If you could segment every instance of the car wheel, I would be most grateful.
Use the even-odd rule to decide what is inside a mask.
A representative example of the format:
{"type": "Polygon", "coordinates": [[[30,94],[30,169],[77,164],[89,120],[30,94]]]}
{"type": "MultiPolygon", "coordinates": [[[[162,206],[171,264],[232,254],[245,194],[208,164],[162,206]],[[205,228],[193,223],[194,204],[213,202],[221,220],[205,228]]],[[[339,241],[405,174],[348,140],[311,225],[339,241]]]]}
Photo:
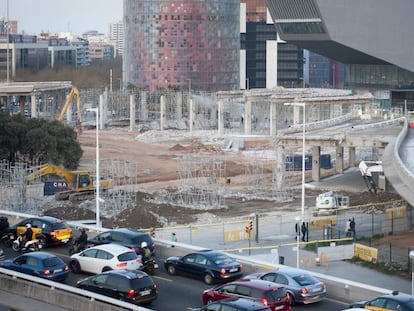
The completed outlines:
{"type": "Polygon", "coordinates": [[[80,266],[78,262],[73,260],[73,261],[70,262],[69,265],[71,271],[76,274],[81,272],[81,270],[80,266]]]}
{"type": "Polygon", "coordinates": [[[46,248],[47,244],[46,239],[45,238],[41,238],[40,240],[40,244],[42,249],[45,248],[46,248]]]}
{"type": "Polygon", "coordinates": [[[204,277],[204,281],[207,285],[211,285],[213,282],[213,278],[211,274],[207,273],[207,275],[206,273],[204,277]]]}
{"type": "Polygon", "coordinates": [[[168,274],[173,275],[175,275],[176,274],[176,270],[174,266],[171,264],[169,266],[168,264],[167,270],[168,274]]]}
{"type": "Polygon", "coordinates": [[[294,306],[296,304],[295,301],[295,300],[292,294],[291,293],[287,293],[288,299],[289,297],[289,302],[290,306],[294,306]]]}
{"type": "Polygon", "coordinates": [[[112,268],[110,267],[104,267],[102,270],[102,272],[104,272],[112,270],[112,268]]]}

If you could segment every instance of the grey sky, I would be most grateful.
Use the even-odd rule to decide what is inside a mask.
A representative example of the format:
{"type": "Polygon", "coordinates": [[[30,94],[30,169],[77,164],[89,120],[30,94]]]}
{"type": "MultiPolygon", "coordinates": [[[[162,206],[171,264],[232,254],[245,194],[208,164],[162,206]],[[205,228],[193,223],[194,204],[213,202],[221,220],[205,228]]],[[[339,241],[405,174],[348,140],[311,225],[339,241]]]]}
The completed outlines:
{"type": "Polygon", "coordinates": [[[0,0],[0,17],[7,17],[7,3],[10,20],[18,20],[18,29],[20,33],[33,34],[37,34],[42,31],[53,32],[65,32],[69,31],[78,35],[90,30],[95,30],[107,34],[109,23],[122,20],[123,13],[122,9],[123,5],[123,0],[0,0]]]}

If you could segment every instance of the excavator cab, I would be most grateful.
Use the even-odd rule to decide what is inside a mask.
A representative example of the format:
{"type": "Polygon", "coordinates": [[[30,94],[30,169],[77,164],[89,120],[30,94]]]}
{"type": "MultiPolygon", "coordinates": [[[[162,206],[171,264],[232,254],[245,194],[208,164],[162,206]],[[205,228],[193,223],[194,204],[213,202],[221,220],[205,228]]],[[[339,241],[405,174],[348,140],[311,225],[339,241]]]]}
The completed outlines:
{"type": "Polygon", "coordinates": [[[72,186],[74,186],[74,189],[93,189],[93,182],[92,182],[90,174],[80,173],[74,181],[76,183],[72,186]]]}

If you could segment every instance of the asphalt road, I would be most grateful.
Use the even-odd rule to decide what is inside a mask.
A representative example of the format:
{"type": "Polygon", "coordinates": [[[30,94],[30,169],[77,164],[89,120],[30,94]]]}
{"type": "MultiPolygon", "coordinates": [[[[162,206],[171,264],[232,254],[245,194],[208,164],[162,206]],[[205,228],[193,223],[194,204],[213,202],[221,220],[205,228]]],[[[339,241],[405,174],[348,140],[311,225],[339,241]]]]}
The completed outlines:
{"type": "MultiPolygon", "coordinates": [[[[163,266],[163,258],[156,258],[160,267],[153,278],[158,287],[158,299],[146,307],[158,311],[176,311],[191,310],[191,308],[198,307],[202,305],[201,297],[203,290],[209,287],[200,280],[179,276],[169,276],[163,266]]],[[[334,297],[328,296],[327,300],[311,305],[299,305],[294,307],[294,310],[305,310],[310,311],[323,310],[338,311],[344,309],[350,302],[338,297],[334,297]]],[[[61,246],[57,247],[51,247],[44,250],[60,256],[64,261],[69,262],[68,246],[61,246]]],[[[74,286],[78,280],[88,276],[88,274],[77,274],[71,273],[65,283],[74,286]]],[[[14,258],[21,253],[16,253],[10,248],[5,248],[7,259],[14,258]]]]}

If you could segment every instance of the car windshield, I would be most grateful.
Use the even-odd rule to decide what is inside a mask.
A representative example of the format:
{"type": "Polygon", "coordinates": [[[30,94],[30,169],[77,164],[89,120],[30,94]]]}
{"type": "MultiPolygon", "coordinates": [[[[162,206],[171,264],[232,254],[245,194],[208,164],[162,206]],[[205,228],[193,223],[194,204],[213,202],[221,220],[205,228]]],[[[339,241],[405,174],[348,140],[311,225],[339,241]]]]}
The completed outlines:
{"type": "Polygon", "coordinates": [[[119,261],[127,261],[134,260],[138,258],[137,254],[135,252],[129,251],[131,252],[126,252],[119,255],[118,258],[119,261]]]}
{"type": "Polygon", "coordinates": [[[312,285],[318,282],[317,280],[310,275],[306,274],[301,274],[294,277],[292,278],[301,286],[303,286],[312,285]]]}
{"type": "Polygon", "coordinates": [[[231,258],[226,255],[222,254],[218,254],[217,256],[213,258],[213,262],[217,265],[223,265],[232,263],[234,261],[231,258]]]}
{"type": "Polygon", "coordinates": [[[48,267],[55,266],[61,264],[62,264],[62,260],[61,262],[58,257],[50,257],[43,260],[43,266],[48,267]]]}

